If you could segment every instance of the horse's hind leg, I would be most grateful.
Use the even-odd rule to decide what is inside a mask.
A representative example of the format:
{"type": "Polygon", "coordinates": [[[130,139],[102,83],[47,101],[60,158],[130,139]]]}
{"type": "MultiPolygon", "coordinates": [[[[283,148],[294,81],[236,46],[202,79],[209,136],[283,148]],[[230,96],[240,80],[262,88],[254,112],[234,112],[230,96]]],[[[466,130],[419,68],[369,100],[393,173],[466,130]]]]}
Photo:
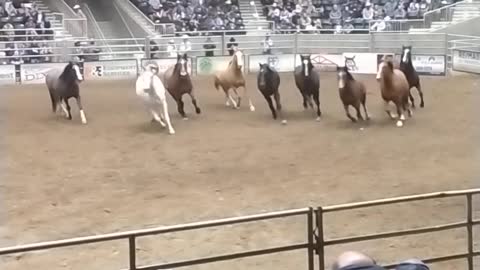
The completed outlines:
{"type": "Polygon", "coordinates": [[[162,117],[163,119],[163,115],[161,112],[160,115],[156,112],[156,110],[151,107],[150,106],[149,110],[152,115],[153,119],[150,121],[155,122],[161,123],[159,124],[163,127],[166,127],[166,124],[164,123],[162,117]]]}
{"type": "Polygon", "coordinates": [[[392,120],[396,119],[397,116],[391,113],[389,103],[389,101],[384,101],[384,109],[387,114],[392,120]]]}
{"type": "MultiPolygon", "coordinates": [[[[87,120],[84,112],[81,100],[81,98],[82,97],[78,96],[76,98],[78,109],[79,107],[79,111],[82,123],[85,124],[87,124],[87,120]]],[[[70,108],[69,111],[70,113],[70,108]]],[[[70,117],[71,119],[71,114],[70,117]]],[[[68,107],[68,104],[67,105],[68,107]]]]}
{"type": "Polygon", "coordinates": [[[162,98],[164,99],[162,100],[161,101],[163,112],[163,116],[164,114],[165,121],[168,127],[168,130],[169,134],[175,134],[175,132],[171,123],[168,111],[168,105],[166,101],[166,98],[162,98]]]}
{"type": "MultiPolygon", "coordinates": [[[[243,94],[244,98],[248,100],[249,104],[249,108],[251,112],[255,111],[255,108],[251,99],[246,88],[246,86],[242,86],[243,88],[243,92],[244,90],[243,94]]],[[[240,106],[240,94],[238,97],[238,106],[240,106]]],[[[236,90],[235,91],[236,93],[236,90]]],[[[238,96],[238,93],[237,94],[238,96]]]]}
{"type": "Polygon", "coordinates": [[[68,99],[66,98],[62,99],[64,100],[66,107],[67,114],[67,118],[70,120],[72,120],[71,109],[70,104],[69,106],[68,99]]]}
{"type": "Polygon", "coordinates": [[[419,94],[421,102],[420,100],[420,107],[423,108],[424,106],[424,102],[423,91],[422,91],[420,82],[419,81],[416,87],[417,90],[419,94]]]}
{"type": "Polygon", "coordinates": [[[357,118],[358,120],[362,120],[362,121],[364,120],[361,113],[360,108],[360,104],[361,103],[357,102],[354,107],[357,113],[357,118]]]}
{"type": "Polygon", "coordinates": [[[344,108],[346,115],[351,121],[355,123],[356,121],[357,123],[357,119],[356,119],[350,114],[349,110],[349,106],[348,104],[344,104],[344,108]]]}
{"type": "Polygon", "coordinates": [[[409,91],[409,98],[413,108],[415,108],[415,101],[413,96],[411,92],[411,88],[409,91]]]}
{"type": "Polygon", "coordinates": [[[280,95],[277,88],[277,90],[273,93],[276,105],[277,112],[281,119],[282,119],[282,123],[285,124],[287,123],[287,121],[284,117],[282,109],[282,107],[280,99],[280,95]]]}
{"type": "Polygon", "coordinates": [[[395,104],[397,108],[397,112],[399,116],[399,117],[396,124],[398,128],[403,126],[403,121],[407,120],[406,119],[404,113],[404,105],[405,107],[403,100],[400,103],[396,102],[395,104]]]}
{"type": "Polygon", "coordinates": [[[176,99],[177,103],[177,108],[179,113],[183,118],[184,120],[188,119],[185,113],[184,108],[184,101],[183,103],[182,98],[181,96],[176,99]]]}
{"type": "Polygon", "coordinates": [[[269,94],[264,94],[264,96],[272,113],[273,119],[277,119],[277,114],[273,105],[273,102],[271,96],[267,95],[269,94]]]}
{"type": "Polygon", "coordinates": [[[365,115],[365,119],[368,120],[370,120],[370,117],[367,110],[366,105],[366,95],[365,93],[362,97],[361,103],[363,107],[365,115]]]}
{"type": "Polygon", "coordinates": [[[317,107],[317,116],[316,120],[319,121],[321,116],[320,103],[319,97],[319,93],[317,92],[316,91],[313,95],[313,98],[315,103],[317,107]]]}
{"type": "Polygon", "coordinates": [[[237,103],[230,94],[230,89],[226,89],[228,90],[224,90],[226,98],[226,106],[230,106],[230,102],[231,104],[231,106],[232,104],[234,109],[238,108],[237,105],[237,103]]]}
{"type": "Polygon", "coordinates": [[[199,114],[201,113],[201,109],[198,107],[196,99],[194,94],[192,90],[189,94],[190,98],[191,96],[192,103],[195,108],[196,113],[199,114]]]}

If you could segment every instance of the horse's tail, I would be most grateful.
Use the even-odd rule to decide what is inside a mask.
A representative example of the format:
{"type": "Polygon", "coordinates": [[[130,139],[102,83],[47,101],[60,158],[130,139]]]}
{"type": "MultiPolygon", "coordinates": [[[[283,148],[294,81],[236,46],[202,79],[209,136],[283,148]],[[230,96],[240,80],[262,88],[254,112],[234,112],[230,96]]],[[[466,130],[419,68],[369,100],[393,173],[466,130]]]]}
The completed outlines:
{"type": "Polygon", "coordinates": [[[214,81],[214,85],[217,90],[219,90],[219,86],[221,85],[219,80],[218,76],[215,76],[214,81]]]}

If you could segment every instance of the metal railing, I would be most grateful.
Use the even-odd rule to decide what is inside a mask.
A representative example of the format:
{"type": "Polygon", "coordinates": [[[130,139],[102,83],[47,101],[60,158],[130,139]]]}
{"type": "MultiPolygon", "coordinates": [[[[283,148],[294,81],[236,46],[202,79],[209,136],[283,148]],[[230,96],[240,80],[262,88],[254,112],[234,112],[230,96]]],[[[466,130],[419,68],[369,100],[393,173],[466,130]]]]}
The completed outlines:
{"type": "Polygon", "coordinates": [[[86,17],[87,21],[87,22],[90,26],[89,28],[93,35],[96,40],[97,38],[100,42],[100,45],[104,47],[104,51],[105,50],[109,52],[112,52],[112,49],[109,47],[105,37],[102,30],[95,19],[95,18],[92,12],[89,7],[86,3],[82,3],[82,8],[86,17]]]}
{"type": "Polygon", "coordinates": [[[425,27],[425,23],[423,19],[406,19],[404,20],[391,20],[387,21],[381,20],[373,20],[369,21],[369,31],[374,32],[407,32],[411,29],[414,28],[423,28],[425,27]],[[381,22],[385,23],[385,29],[381,30],[372,30],[373,26],[377,23],[383,23],[381,22]]]}
{"type": "Polygon", "coordinates": [[[62,23],[62,28],[70,34],[75,37],[87,37],[88,35],[88,23],[86,18],[84,17],[66,18],[64,14],[65,13],[52,13],[53,16],[62,23]]]}
{"type": "Polygon", "coordinates": [[[139,14],[144,20],[144,21],[154,29],[154,33],[150,33],[153,34],[173,34],[176,32],[170,33],[172,30],[175,31],[175,25],[172,23],[164,23],[158,24],[160,23],[155,23],[149,18],[130,1],[128,0],[119,0],[117,1],[122,1],[126,4],[130,6],[130,8],[139,14]]]}
{"type": "MultiPolygon", "coordinates": [[[[129,258],[129,270],[150,270],[176,268],[262,255],[297,250],[306,250],[308,270],[312,270],[316,267],[314,261],[315,251],[318,256],[318,266],[320,270],[325,270],[325,247],[329,246],[355,242],[443,231],[461,228],[466,228],[467,233],[467,252],[422,260],[427,263],[439,262],[462,259],[467,259],[468,265],[468,270],[474,270],[473,260],[475,256],[479,256],[480,252],[474,250],[473,235],[473,226],[480,225],[480,220],[474,220],[473,213],[473,195],[480,194],[480,189],[441,192],[392,198],[363,202],[320,207],[315,210],[311,207],[298,209],[208,221],[140,230],[77,238],[11,247],[0,248],[0,255],[4,255],[48,249],[81,245],[119,240],[128,240],[129,258]],[[307,234],[305,242],[276,247],[222,255],[154,265],[138,266],[136,247],[137,239],[146,236],[193,230],[258,221],[262,221],[289,217],[306,215],[307,223],[304,227],[307,234]],[[334,212],[407,202],[454,197],[465,196],[467,213],[464,221],[421,228],[380,233],[336,239],[325,239],[324,230],[324,214],[334,212]]],[[[395,263],[385,267],[390,269],[396,267],[395,263]]]]}
{"type": "Polygon", "coordinates": [[[478,2],[465,0],[449,5],[430,11],[426,12],[424,15],[424,20],[425,28],[427,28],[431,27],[432,23],[435,22],[450,22],[453,20],[455,9],[457,9],[459,6],[466,5],[477,8],[480,7],[480,2],[478,2]]]}

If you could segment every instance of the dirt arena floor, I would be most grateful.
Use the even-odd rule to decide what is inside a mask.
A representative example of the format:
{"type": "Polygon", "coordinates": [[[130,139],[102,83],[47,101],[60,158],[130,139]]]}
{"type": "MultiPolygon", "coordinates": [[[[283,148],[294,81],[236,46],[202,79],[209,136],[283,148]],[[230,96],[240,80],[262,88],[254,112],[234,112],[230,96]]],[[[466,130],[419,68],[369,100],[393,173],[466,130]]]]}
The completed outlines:
{"type": "MultiPolygon", "coordinates": [[[[2,87],[1,100],[3,168],[0,190],[2,240],[0,246],[5,246],[190,222],[310,206],[327,205],[430,192],[478,187],[478,122],[480,94],[476,78],[467,76],[443,78],[423,77],[426,107],[415,111],[414,116],[400,129],[385,115],[374,76],[355,76],[367,83],[369,90],[367,101],[372,118],[369,124],[352,124],[345,116],[339,99],[335,74],[321,73],[321,104],[323,120],[316,122],[312,111],[305,112],[291,74],[282,74],[281,95],[288,123],[285,127],[272,119],[266,103],[257,91],[254,76],[248,76],[248,84],[257,110],[251,113],[245,105],[239,111],[224,107],[224,95],[213,88],[211,78],[194,78],[196,93],[203,112],[200,116],[192,115],[193,107],[186,101],[190,119],[184,122],[179,116],[174,103],[170,101],[170,111],[177,134],[170,137],[164,129],[150,123],[150,117],[135,95],[134,81],[103,83],[85,82],[82,87],[84,105],[89,124],[82,126],[74,104],[74,120],[70,122],[51,113],[47,90],[43,85],[2,87]]],[[[138,240],[138,266],[303,242],[306,238],[305,218],[299,217],[143,238],[138,240]]],[[[464,198],[438,200],[328,214],[325,221],[326,239],[417,227],[458,221],[465,217],[464,198]]],[[[2,257],[1,270],[50,269],[127,269],[127,240],[2,257]]],[[[385,264],[412,257],[431,257],[464,252],[466,248],[465,229],[346,245],[327,248],[328,265],[340,251],[354,248],[365,251],[385,264]]],[[[190,269],[306,269],[306,251],[299,251],[192,267],[190,269]]],[[[435,264],[432,269],[466,269],[464,261],[435,264]]],[[[476,233],[476,242],[480,242],[480,236],[476,233]]]]}

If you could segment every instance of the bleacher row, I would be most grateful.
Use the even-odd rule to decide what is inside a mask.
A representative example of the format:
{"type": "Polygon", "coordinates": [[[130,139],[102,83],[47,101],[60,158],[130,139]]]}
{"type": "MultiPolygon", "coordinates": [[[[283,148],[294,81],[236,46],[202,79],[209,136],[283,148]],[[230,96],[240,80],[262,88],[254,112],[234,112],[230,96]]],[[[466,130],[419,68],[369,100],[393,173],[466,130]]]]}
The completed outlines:
{"type": "Polygon", "coordinates": [[[49,47],[48,41],[54,39],[54,32],[51,28],[51,24],[43,13],[38,11],[36,4],[29,0],[0,0],[0,64],[9,64],[32,63],[47,62],[51,61],[51,57],[45,56],[53,53],[49,47]],[[20,57],[25,55],[32,57],[20,57]]]}

